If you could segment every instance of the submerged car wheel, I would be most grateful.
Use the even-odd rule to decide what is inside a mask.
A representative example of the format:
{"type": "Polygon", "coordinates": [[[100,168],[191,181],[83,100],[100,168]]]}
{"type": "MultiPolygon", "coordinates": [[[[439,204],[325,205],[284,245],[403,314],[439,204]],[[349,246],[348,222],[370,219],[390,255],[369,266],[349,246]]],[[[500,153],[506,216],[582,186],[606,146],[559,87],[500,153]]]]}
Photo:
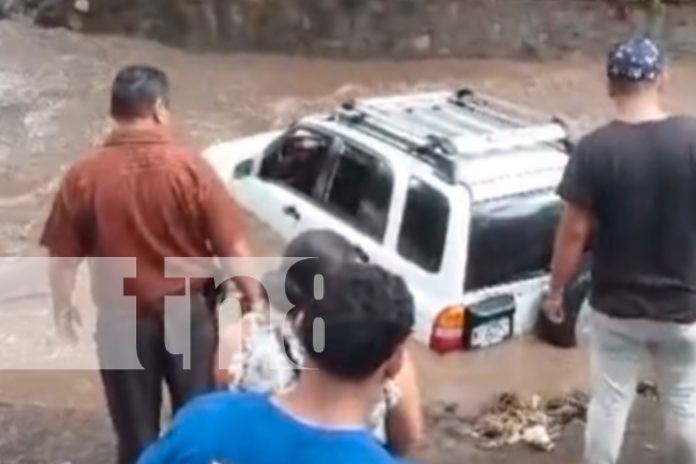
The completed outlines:
{"type": "Polygon", "coordinates": [[[587,259],[577,276],[566,289],[564,299],[564,305],[566,312],[566,316],[563,322],[559,323],[555,323],[549,319],[544,311],[540,310],[536,330],[538,337],[554,346],[562,348],[572,348],[578,345],[577,333],[578,333],[576,326],[582,307],[589,294],[590,282],[589,262],[587,259]]]}

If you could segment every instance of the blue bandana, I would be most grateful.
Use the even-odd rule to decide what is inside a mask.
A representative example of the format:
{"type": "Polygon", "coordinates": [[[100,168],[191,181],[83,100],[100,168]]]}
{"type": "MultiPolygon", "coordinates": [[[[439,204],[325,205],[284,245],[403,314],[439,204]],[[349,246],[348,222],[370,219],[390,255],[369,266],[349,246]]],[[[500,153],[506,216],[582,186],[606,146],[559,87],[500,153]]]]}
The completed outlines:
{"type": "Polygon", "coordinates": [[[664,60],[662,55],[656,44],[650,39],[646,37],[634,37],[617,45],[609,54],[607,66],[607,73],[610,78],[617,78],[635,82],[646,81],[654,81],[663,70],[664,60]]]}

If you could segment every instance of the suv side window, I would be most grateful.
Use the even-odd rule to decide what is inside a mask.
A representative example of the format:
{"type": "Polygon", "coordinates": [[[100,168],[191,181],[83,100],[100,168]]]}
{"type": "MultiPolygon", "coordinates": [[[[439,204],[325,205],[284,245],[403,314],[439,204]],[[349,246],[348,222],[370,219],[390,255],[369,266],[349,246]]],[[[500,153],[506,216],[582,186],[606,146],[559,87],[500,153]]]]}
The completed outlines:
{"type": "Polygon", "coordinates": [[[305,128],[297,128],[287,134],[264,155],[261,166],[259,176],[264,179],[280,183],[307,196],[313,196],[324,166],[329,159],[329,153],[331,145],[331,137],[305,128]]]}
{"type": "Polygon", "coordinates": [[[332,177],[329,183],[325,198],[326,209],[339,216],[359,230],[378,241],[382,241],[385,234],[393,187],[393,174],[388,165],[381,160],[351,145],[346,145],[342,154],[337,157],[332,177]]]}
{"type": "Polygon", "coordinates": [[[473,205],[470,230],[469,249],[464,287],[465,291],[474,290],[542,275],[546,273],[551,260],[555,231],[561,214],[562,204],[553,190],[549,190],[495,199],[473,205]]]}
{"type": "Polygon", "coordinates": [[[410,180],[397,248],[400,255],[430,272],[438,272],[442,262],[450,214],[450,209],[447,197],[430,185],[414,177],[410,180]]]}

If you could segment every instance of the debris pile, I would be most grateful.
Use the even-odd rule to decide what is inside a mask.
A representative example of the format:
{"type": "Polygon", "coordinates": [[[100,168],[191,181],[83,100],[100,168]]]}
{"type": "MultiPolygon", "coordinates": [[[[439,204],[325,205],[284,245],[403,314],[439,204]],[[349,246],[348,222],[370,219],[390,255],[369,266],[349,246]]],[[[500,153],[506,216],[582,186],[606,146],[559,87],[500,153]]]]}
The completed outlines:
{"type": "MultiPolygon", "coordinates": [[[[435,436],[445,436],[445,441],[439,444],[446,448],[457,441],[465,439],[473,439],[479,447],[489,449],[514,445],[522,443],[540,451],[551,451],[554,447],[554,442],[568,425],[575,421],[585,422],[590,397],[582,391],[574,391],[566,395],[545,400],[535,394],[528,401],[513,393],[502,393],[479,414],[473,417],[461,413],[457,403],[443,402],[429,406],[427,416],[429,428],[435,436]]],[[[637,393],[643,397],[655,400],[660,399],[655,382],[644,380],[637,385],[637,393]]]]}
{"type": "Polygon", "coordinates": [[[585,421],[588,399],[586,395],[580,392],[574,392],[570,395],[545,401],[535,394],[529,401],[523,401],[518,395],[507,393],[501,395],[478,417],[472,421],[471,436],[480,441],[481,447],[492,448],[516,444],[521,442],[541,451],[550,451],[554,446],[553,441],[560,433],[565,426],[576,419],[585,421]]]}
{"type": "Polygon", "coordinates": [[[449,437],[458,439],[473,438],[480,447],[489,449],[523,443],[539,451],[551,451],[554,447],[554,441],[561,433],[565,426],[576,420],[585,421],[588,399],[586,394],[578,391],[561,397],[545,400],[536,395],[526,402],[514,393],[503,393],[477,416],[473,418],[466,418],[458,414],[457,404],[449,403],[440,407],[440,411],[429,418],[434,429],[441,429],[449,437]]]}

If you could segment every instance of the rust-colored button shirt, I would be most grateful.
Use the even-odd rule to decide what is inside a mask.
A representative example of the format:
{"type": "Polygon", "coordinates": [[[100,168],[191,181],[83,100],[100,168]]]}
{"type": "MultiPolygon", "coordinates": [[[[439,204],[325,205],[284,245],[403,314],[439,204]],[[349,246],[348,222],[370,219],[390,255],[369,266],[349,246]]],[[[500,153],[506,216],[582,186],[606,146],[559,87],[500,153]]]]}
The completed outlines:
{"type": "MultiPolygon", "coordinates": [[[[48,248],[52,256],[71,257],[136,257],[137,277],[124,279],[124,294],[137,296],[138,307],[161,300],[162,296],[180,293],[184,286],[183,279],[164,278],[164,257],[217,257],[232,248],[225,246],[238,240],[242,231],[242,216],[221,180],[202,157],[181,145],[165,130],[116,129],[100,150],[75,164],[67,173],[56,196],[41,238],[41,244],[48,248]]],[[[201,285],[203,280],[196,280],[193,285],[201,285]]],[[[104,278],[93,274],[92,279],[104,278]]]]}

